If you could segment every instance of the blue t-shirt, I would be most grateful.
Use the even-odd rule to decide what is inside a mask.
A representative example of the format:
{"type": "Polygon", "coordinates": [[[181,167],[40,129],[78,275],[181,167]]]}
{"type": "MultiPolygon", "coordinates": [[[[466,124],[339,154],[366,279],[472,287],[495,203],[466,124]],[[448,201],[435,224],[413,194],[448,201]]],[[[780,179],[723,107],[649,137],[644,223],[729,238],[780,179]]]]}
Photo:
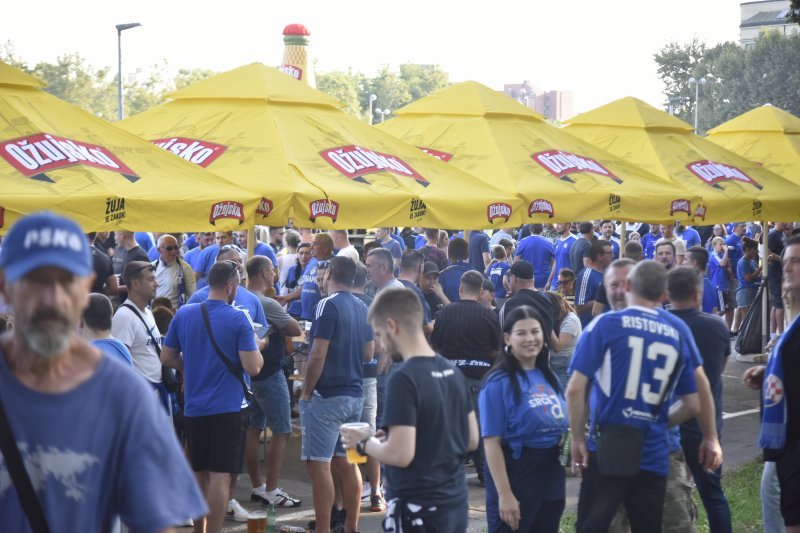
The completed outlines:
{"type": "MultiPolygon", "coordinates": [[[[23,459],[29,471],[46,519],[53,531],[83,533],[92,531],[110,531],[117,515],[133,531],[157,531],[208,513],[207,506],[176,438],[173,427],[164,410],[158,403],[151,387],[142,377],[112,357],[103,357],[91,377],[70,391],[53,394],[37,392],[21,384],[9,371],[4,356],[0,352],[0,396],[23,459]]],[[[0,520],[3,532],[31,532],[30,525],[3,464],[3,481],[0,485],[0,520]]]]}
{"type": "MultiPolygon", "coordinates": [[[[727,291],[729,287],[727,268],[726,266],[721,266],[720,263],[723,252],[712,252],[709,255],[708,269],[709,277],[715,288],[723,291],[727,291]]],[[[730,252],[729,251],[728,260],[730,262],[730,252]]]]}
{"type": "Polygon", "coordinates": [[[410,290],[415,293],[418,297],[423,308],[423,324],[427,324],[431,322],[432,318],[431,313],[430,306],[425,298],[424,294],[418,286],[411,282],[407,280],[398,280],[406,289],[410,290]]]}
{"type": "Polygon", "coordinates": [[[421,234],[422,235],[417,235],[415,238],[415,244],[414,242],[415,249],[419,250],[427,244],[427,240],[426,236],[421,234]]]}
{"type": "Polygon", "coordinates": [[[539,235],[531,235],[521,240],[518,245],[515,254],[517,258],[527,261],[532,265],[534,272],[534,284],[536,288],[541,288],[545,286],[550,273],[552,263],[555,257],[555,253],[553,245],[548,239],[539,235]]]}
{"type": "Polygon", "coordinates": [[[730,234],[727,238],[725,242],[727,246],[731,246],[735,249],[729,251],[728,254],[730,261],[729,261],[731,265],[738,265],[739,260],[743,257],[742,243],[742,239],[735,234],[730,234]]]}
{"type": "MultiPolygon", "coordinates": [[[[574,301],[575,305],[585,305],[589,302],[595,300],[599,289],[603,283],[603,273],[597,271],[590,267],[587,267],[580,271],[576,279],[575,296],[574,301]]],[[[592,314],[591,309],[583,313],[578,313],[583,329],[592,321],[592,314]]]]}
{"type": "Polygon", "coordinates": [[[149,249],[147,253],[149,258],[151,262],[154,261],[160,257],[160,254],[156,244],[149,249]]]}
{"type": "MultiPolygon", "coordinates": [[[[241,384],[220,360],[210,340],[204,321],[200,302],[181,306],[171,323],[164,342],[164,346],[184,352],[184,380],[185,416],[195,417],[237,412],[241,410],[244,396],[241,384]]],[[[225,357],[229,359],[236,369],[243,372],[238,352],[257,350],[253,328],[246,314],[221,300],[205,300],[215,341],[225,357]]]]}
{"type": "MultiPolygon", "coordinates": [[[[461,277],[466,271],[474,270],[466,261],[457,261],[446,268],[439,274],[439,282],[444,293],[450,302],[455,302],[460,301],[459,290],[461,277]]],[[[480,272],[482,273],[482,268],[480,272]]]]}
{"type": "Polygon", "coordinates": [[[207,280],[208,273],[215,262],[220,248],[215,244],[211,244],[200,252],[200,257],[196,259],[195,266],[193,266],[196,272],[200,272],[204,274],[204,276],[197,280],[197,288],[200,289],[205,287],[208,285],[207,280]]]}
{"type": "Polygon", "coordinates": [[[134,232],[134,239],[141,248],[146,251],[153,247],[155,243],[154,242],[152,234],[148,232],[134,232]]]}
{"type": "Polygon", "coordinates": [[[184,245],[186,249],[190,251],[191,250],[197,247],[199,244],[194,233],[190,233],[185,239],[184,241],[184,245]]]}
{"type": "Polygon", "coordinates": [[[480,418],[481,434],[484,438],[498,436],[502,437],[502,442],[508,445],[517,456],[523,447],[542,449],[556,447],[568,428],[565,400],[562,393],[553,389],[539,369],[525,371],[525,377],[518,375],[514,378],[518,380],[521,391],[519,400],[515,401],[509,375],[502,371],[494,371],[488,376],[478,398],[479,412],[492,414],[480,418]]]}
{"type": "MultiPolygon", "coordinates": [[[[237,287],[237,294],[231,306],[244,312],[251,324],[251,329],[255,330],[261,327],[266,327],[267,322],[263,307],[257,297],[242,286],[237,287]]],[[[209,287],[206,287],[195,292],[187,303],[202,303],[208,299],[209,287]]]]}
{"type": "MultiPolygon", "coordinates": [[[[294,317],[301,317],[302,313],[302,304],[300,298],[290,302],[287,308],[287,312],[294,317]]],[[[300,266],[294,263],[289,269],[287,276],[287,280],[294,280],[296,275],[297,270],[300,266]]],[[[298,286],[302,287],[304,280],[302,275],[298,278],[297,285],[298,286]]],[[[301,294],[302,297],[302,291],[301,294]]]]}
{"type": "Polygon", "coordinates": [[[199,272],[200,267],[199,262],[201,257],[204,250],[197,246],[188,251],[184,256],[184,261],[188,263],[192,268],[194,272],[199,272]]]}
{"type": "Polygon", "coordinates": [[[761,283],[761,277],[754,278],[752,281],[747,281],[744,276],[747,274],[751,274],[757,271],[758,267],[757,261],[753,259],[747,259],[743,257],[737,264],[736,272],[739,283],[738,289],[747,289],[745,288],[754,289],[761,283]]]}
{"type": "Polygon", "coordinates": [[[578,238],[574,235],[570,234],[567,238],[558,238],[555,243],[554,247],[555,251],[555,255],[554,272],[550,288],[550,290],[556,291],[558,287],[558,273],[565,268],[571,268],[570,253],[571,247],[578,238]]]}
{"type": "Polygon", "coordinates": [[[472,231],[470,234],[469,249],[469,263],[472,268],[480,272],[484,271],[486,267],[482,253],[489,253],[489,237],[482,231],[472,231]]]}
{"type": "Polygon", "coordinates": [[[312,257],[305,268],[298,285],[302,285],[301,298],[301,318],[304,320],[312,320],[314,317],[314,310],[321,297],[318,285],[316,281],[317,267],[317,259],[312,257]]]}
{"type": "Polygon", "coordinates": [[[495,298],[505,298],[508,292],[503,283],[504,278],[510,268],[509,262],[503,261],[498,261],[490,265],[486,271],[486,275],[494,285],[495,289],[495,298]]]}
{"type": "Polygon", "coordinates": [[[399,235],[395,233],[391,233],[390,236],[395,242],[397,242],[400,247],[401,251],[401,252],[405,250],[406,246],[404,241],[399,235]]]}
{"type": "Polygon", "coordinates": [[[699,233],[695,229],[690,227],[686,227],[682,234],[678,235],[685,243],[687,249],[693,246],[701,246],[701,239],[699,233]]]}
{"type": "MultiPolygon", "coordinates": [[[[612,258],[615,260],[620,258],[620,240],[616,237],[612,236],[609,241],[612,247],[612,258]]],[[[599,238],[603,241],[605,239],[599,238]]]]}
{"type": "Polygon", "coordinates": [[[711,280],[707,277],[703,277],[704,288],[702,306],[703,313],[712,313],[715,308],[719,309],[719,299],[717,290],[711,282],[711,280]]]}
{"type": "Polygon", "coordinates": [[[268,257],[273,264],[273,266],[277,267],[278,263],[276,255],[272,247],[268,244],[262,242],[258,242],[254,250],[254,255],[260,255],[268,257]]]}
{"type": "Polygon", "coordinates": [[[365,344],[373,339],[373,332],[367,321],[367,309],[365,304],[351,293],[343,291],[334,293],[319,301],[309,337],[313,339],[321,338],[330,341],[323,369],[314,390],[324,397],[343,396],[362,397],[363,357],[365,344]]]}
{"type": "Polygon", "coordinates": [[[402,257],[403,250],[401,245],[396,240],[392,239],[384,243],[380,243],[382,247],[388,250],[391,254],[394,259],[399,262],[402,257]]]}
{"type": "Polygon", "coordinates": [[[644,259],[653,259],[655,254],[655,245],[662,237],[661,233],[654,235],[650,232],[641,237],[641,244],[643,248],[644,259]]]}
{"type": "Polygon", "coordinates": [[[132,367],[133,367],[133,361],[129,349],[121,342],[117,339],[111,338],[106,339],[96,339],[91,342],[91,344],[99,349],[104,354],[117,359],[132,367]]]}
{"type": "MultiPolygon", "coordinates": [[[[701,361],[691,333],[684,322],[664,310],[630,307],[624,310],[606,313],[593,320],[579,338],[570,366],[570,373],[577,371],[593,380],[590,399],[591,427],[608,424],[625,424],[640,428],[645,435],[640,468],[664,477],[668,472],[669,442],[667,432],[669,401],[659,403],[664,395],[669,399],[671,394],[682,396],[696,392],[693,362],[701,361]],[[672,391],[667,389],[671,375],[678,364],[678,375],[672,391]]],[[[596,451],[594,430],[588,441],[589,451],[596,451]]]]}

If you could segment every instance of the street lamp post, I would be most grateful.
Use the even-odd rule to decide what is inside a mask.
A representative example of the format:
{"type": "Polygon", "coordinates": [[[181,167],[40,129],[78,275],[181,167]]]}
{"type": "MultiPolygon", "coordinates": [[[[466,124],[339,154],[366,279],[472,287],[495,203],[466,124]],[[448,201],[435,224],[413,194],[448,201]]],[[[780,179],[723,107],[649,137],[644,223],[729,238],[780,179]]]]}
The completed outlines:
{"type": "Polygon", "coordinates": [[[120,121],[123,117],[122,74],[122,62],[121,39],[121,33],[125,30],[141,26],[141,23],[127,23],[125,24],[118,24],[116,27],[118,34],[118,79],[117,83],[118,95],[118,118],[120,121]]]}
{"type": "Polygon", "coordinates": [[[528,106],[528,93],[526,89],[525,88],[521,88],[523,89],[520,89],[520,94],[522,98],[524,100],[524,104],[527,108],[528,106]]]}
{"type": "Polygon", "coordinates": [[[374,94],[370,94],[369,97],[369,121],[370,125],[372,125],[374,121],[373,120],[374,116],[373,109],[373,102],[377,101],[377,96],[374,94]]]}
{"type": "Polygon", "coordinates": [[[383,123],[385,119],[386,115],[392,114],[390,109],[384,109],[378,108],[374,111],[381,115],[381,123],[383,123]]]}
{"type": "Polygon", "coordinates": [[[694,131],[696,135],[698,132],[698,121],[699,99],[699,89],[700,85],[705,85],[707,81],[706,78],[702,77],[698,79],[693,78],[695,77],[690,77],[688,80],[689,85],[695,84],[695,98],[694,121],[694,131]]]}

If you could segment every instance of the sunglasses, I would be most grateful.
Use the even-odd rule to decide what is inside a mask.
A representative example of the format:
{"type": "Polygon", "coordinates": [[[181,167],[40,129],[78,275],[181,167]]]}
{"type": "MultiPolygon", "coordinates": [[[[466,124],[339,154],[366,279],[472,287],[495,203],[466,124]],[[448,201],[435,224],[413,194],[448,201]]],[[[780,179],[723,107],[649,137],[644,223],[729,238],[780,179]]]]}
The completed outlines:
{"type": "Polygon", "coordinates": [[[233,250],[237,252],[241,252],[241,250],[238,246],[231,244],[227,245],[225,245],[219,248],[217,255],[218,258],[220,255],[230,251],[233,250]]]}
{"type": "Polygon", "coordinates": [[[137,269],[131,272],[129,276],[131,278],[135,277],[135,275],[144,270],[150,271],[154,271],[156,270],[154,266],[153,265],[148,263],[148,264],[137,269]]]}
{"type": "Polygon", "coordinates": [[[173,252],[179,250],[179,247],[175,245],[171,245],[163,247],[163,250],[167,252],[173,252]]]}

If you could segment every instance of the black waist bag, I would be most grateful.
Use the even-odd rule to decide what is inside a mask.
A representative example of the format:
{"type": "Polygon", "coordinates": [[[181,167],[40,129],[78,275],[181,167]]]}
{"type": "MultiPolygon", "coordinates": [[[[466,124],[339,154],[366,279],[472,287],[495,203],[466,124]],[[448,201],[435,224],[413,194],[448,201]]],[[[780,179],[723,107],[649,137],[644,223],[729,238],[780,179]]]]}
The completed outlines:
{"type": "Polygon", "coordinates": [[[644,433],[636,427],[627,425],[606,425],[596,429],[596,458],[598,471],[602,476],[633,477],[639,473],[644,437],[644,433]]]}

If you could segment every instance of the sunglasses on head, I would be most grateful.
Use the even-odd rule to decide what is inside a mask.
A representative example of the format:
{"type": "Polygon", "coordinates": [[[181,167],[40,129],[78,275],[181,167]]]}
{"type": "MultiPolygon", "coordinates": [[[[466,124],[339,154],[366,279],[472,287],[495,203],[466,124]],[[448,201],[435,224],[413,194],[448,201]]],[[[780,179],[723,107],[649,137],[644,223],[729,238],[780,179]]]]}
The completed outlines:
{"type": "Polygon", "coordinates": [[[155,267],[151,264],[148,263],[148,264],[139,268],[135,270],[130,273],[129,277],[133,277],[140,272],[144,270],[153,271],[155,271],[155,267]]]}

